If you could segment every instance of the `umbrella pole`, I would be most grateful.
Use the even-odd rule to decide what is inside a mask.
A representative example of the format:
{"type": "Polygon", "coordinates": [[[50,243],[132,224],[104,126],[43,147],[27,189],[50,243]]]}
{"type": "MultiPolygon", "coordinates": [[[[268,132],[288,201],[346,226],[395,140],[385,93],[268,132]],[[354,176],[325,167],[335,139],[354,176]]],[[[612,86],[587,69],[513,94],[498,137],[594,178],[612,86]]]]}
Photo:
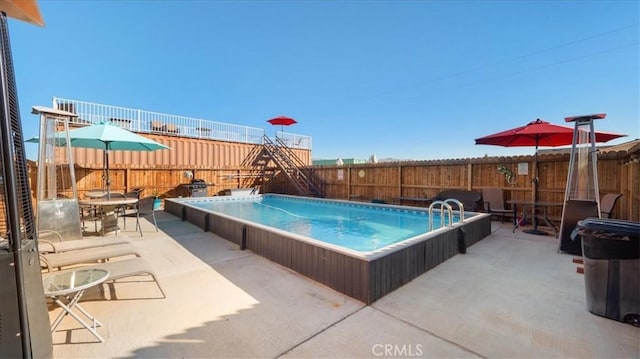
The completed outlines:
{"type": "Polygon", "coordinates": [[[103,153],[103,165],[102,178],[102,183],[101,188],[103,192],[106,192],[106,150],[104,150],[103,153]]]}
{"type": "Polygon", "coordinates": [[[105,151],[105,164],[106,182],[106,186],[107,198],[110,199],[110,185],[109,166],[109,145],[107,144],[105,151]]]}
{"type": "Polygon", "coordinates": [[[535,148],[534,161],[535,171],[533,180],[534,188],[533,208],[532,219],[533,225],[533,229],[527,230],[522,231],[529,234],[540,235],[548,235],[548,233],[544,231],[538,229],[538,225],[536,213],[536,205],[538,201],[538,186],[539,178],[538,173],[539,175],[538,166],[538,144],[536,138],[536,144],[535,148]]]}

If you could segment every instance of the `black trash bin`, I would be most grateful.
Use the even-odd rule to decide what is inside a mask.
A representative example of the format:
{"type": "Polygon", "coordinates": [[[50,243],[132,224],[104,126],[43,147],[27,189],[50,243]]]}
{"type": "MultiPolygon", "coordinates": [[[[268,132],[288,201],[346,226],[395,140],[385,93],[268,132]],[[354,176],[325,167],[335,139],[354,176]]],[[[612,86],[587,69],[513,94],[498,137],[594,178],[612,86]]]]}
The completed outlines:
{"type": "Polygon", "coordinates": [[[640,222],[610,219],[587,218],[577,223],[577,230],[582,240],[582,245],[587,309],[594,314],[634,325],[640,327],[640,222]]]}

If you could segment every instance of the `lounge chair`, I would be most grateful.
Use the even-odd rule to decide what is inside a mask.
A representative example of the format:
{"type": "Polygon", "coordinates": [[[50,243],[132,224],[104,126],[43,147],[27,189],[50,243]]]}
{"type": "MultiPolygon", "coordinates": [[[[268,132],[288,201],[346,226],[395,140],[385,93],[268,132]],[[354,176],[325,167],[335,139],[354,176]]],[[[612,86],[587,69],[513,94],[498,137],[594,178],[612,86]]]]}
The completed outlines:
{"type": "Polygon", "coordinates": [[[46,268],[48,272],[56,268],[60,269],[63,267],[101,261],[105,261],[114,258],[134,255],[140,258],[140,255],[135,247],[130,244],[119,244],[102,247],[96,247],[57,253],[40,253],[40,257],[41,267],[46,268]]]}
{"type": "Polygon", "coordinates": [[[485,211],[493,215],[500,215],[501,219],[501,223],[504,223],[505,216],[509,216],[513,214],[513,210],[507,209],[505,208],[505,204],[503,190],[499,188],[482,188],[482,199],[485,211]]]}
{"type": "Polygon", "coordinates": [[[121,244],[131,244],[132,242],[128,237],[86,238],[75,240],[63,240],[62,236],[57,232],[52,230],[42,230],[38,232],[38,248],[40,253],[57,253],[80,250],[98,247],[103,247],[121,244]]]}
{"type": "Polygon", "coordinates": [[[87,269],[104,269],[108,271],[109,275],[107,281],[115,281],[119,279],[143,275],[148,275],[152,277],[162,294],[163,298],[167,297],[159,282],[156,275],[151,268],[151,267],[142,257],[132,258],[123,260],[111,261],[103,263],[84,265],[80,268],[87,269]]]}
{"type": "Polygon", "coordinates": [[[601,198],[600,203],[600,207],[601,211],[600,214],[600,218],[610,218],[619,198],[624,195],[617,193],[607,193],[601,198]]]}

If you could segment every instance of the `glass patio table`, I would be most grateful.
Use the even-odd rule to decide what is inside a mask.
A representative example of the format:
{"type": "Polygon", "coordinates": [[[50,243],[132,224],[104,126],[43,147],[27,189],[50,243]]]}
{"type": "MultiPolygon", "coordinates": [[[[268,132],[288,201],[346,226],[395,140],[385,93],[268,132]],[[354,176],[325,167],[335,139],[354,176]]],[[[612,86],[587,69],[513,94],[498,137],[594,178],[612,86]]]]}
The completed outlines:
{"type": "Polygon", "coordinates": [[[101,214],[102,222],[102,230],[103,234],[107,232],[116,231],[116,236],[118,228],[116,208],[129,205],[132,205],[138,202],[137,198],[128,198],[118,198],[106,199],[102,198],[98,199],[91,199],[79,200],[80,205],[96,207],[100,208],[102,215],[101,214]]]}
{"type": "Polygon", "coordinates": [[[42,278],[44,291],[44,295],[52,299],[62,310],[50,326],[53,333],[66,316],[70,315],[84,327],[92,333],[100,342],[104,342],[103,338],[97,333],[97,326],[102,326],[102,324],[78,304],[84,293],[87,289],[102,283],[108,278],[109,272],[104,269],[85,269],[79,268],[43,274],[42,278]],[[76,309],[92,322],[90,324],[84,321],[78,314],[74,312],[74,308],[76,309]]]}

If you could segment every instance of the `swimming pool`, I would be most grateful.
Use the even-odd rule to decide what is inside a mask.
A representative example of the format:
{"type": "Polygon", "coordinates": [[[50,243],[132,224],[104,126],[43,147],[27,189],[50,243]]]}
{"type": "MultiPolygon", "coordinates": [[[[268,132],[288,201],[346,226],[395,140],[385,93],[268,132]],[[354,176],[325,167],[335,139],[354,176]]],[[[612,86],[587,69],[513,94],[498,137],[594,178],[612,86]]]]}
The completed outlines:
{"type": "MultiPolygon", "coordinates": [[[[463,223],[454,215],[454,224],[428,232],[427,210],[412,207],[268,194],[257,196],[223,196],[204,198],[178,198],[165,200],[165,210],[194,224],[206,231],[210,231],[255,253],[296,271],[343,293],[369,304],[430,269],[486,236],[490,233],[490,215],[466,212],[463,223]]],[[[439,226],[440,220],[435,217],[434,224],[439,226]]]]}
{"type": "MultiPolygon", "coordinates": [[[[359,203],[319,201],[307,198],[267,195],[230,201],[191,201],[193,206],[301,235],[361,252],[370,252],[413,237],[424,234],[428,231],[428,213],[424,210],[370,206],[359,203]]],[[[440,212],[434,212],[434,229],[441,226],[440,212]]],[[[459,215],[453,215],[453,223],[460,222],[459,215]]],[[[445,226],[450,221],[448,213],[445,212],[445,226]]]]}

